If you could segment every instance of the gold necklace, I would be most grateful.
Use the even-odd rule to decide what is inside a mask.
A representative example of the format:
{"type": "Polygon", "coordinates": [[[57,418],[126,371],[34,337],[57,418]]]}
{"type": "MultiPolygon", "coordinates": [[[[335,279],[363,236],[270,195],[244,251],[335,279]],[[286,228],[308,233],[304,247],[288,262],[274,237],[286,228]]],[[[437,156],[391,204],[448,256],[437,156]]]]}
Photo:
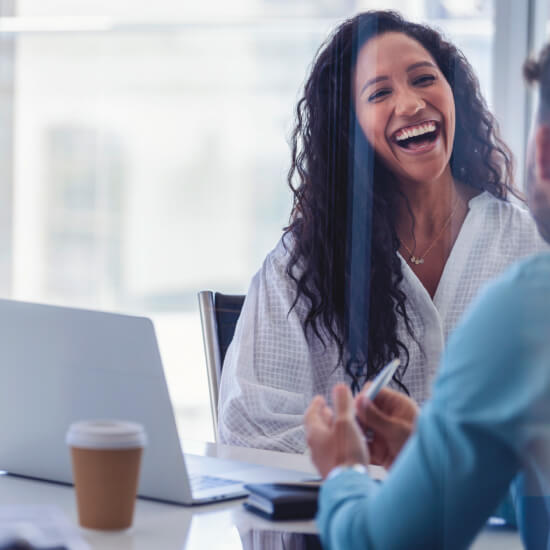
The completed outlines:
{"type": "Polygon", "coordinates": [[[424,263],[424,259],[427,255],[432,249],[438,241],[446,228],[447,228],[456,210],[458,202],[458,194],[449,216],[445,222],[443,226],[437,235],[431,243],[425,252],[420,256],[415,256],[413,250],[412,252],[404,242],[400,242],[404,247],[410,256],[408,260],[411,264],[419,265],[424,263]]]}

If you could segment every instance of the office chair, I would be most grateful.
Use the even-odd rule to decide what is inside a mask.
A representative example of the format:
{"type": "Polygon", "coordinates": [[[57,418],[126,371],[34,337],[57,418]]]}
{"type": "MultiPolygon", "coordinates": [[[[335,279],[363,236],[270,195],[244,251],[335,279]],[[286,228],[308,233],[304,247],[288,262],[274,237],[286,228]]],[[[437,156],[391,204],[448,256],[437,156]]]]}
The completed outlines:
{"type": "Polygon", "coordinates": [[[217,441],[218,415],[218,405],[219,387],[223,362],[228,348],[232,340],[237,322],[245,299],[245,295],[230,295],[209,291],[200,291],[198,295],[199,307],[208,378],[210,401],[215,437],[217,441]]]}

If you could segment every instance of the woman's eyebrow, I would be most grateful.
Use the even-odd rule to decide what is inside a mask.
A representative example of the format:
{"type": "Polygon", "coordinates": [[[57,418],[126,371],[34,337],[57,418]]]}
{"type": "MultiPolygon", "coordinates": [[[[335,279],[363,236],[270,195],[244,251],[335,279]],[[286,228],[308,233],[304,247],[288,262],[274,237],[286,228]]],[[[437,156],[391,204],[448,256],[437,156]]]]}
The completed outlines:
{"type": "Polygon", "coordinates": [[[367,80],[363,86],[360,91],[360,95],[364,92],[367,87],[373,84],[382,81],[387,80],[390,78],[387,76],[377,76],[377,77],[367,80]]]}
{"type": "Polygon", "coordinates": [[[417,68],[427,66],[427,67],[436,68],[436,67],[432,62],[426,61],[422,61],[413,64],[407,67],[406,71],[409,72],[417,68]]]}

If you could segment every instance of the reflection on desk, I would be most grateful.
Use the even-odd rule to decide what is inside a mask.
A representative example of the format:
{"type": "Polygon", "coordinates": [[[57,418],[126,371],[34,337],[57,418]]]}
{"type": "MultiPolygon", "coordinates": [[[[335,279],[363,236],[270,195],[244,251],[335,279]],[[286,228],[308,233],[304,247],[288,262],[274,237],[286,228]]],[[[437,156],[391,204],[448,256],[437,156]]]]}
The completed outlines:
{"type": "MultiPolygon", "coordinates": [[[[201,506],[187,507],[139,499],[136,505],[134,524],[129,530],[121,532],[104,532],[81,529],[81,533],[93,550],[201,550],[206,548],[214,550],[288,549],[315,550],[319,548],[315,523],[311,521],[297,521],[271,522],[245,511],[242,506],[243,499],[201,506]]],[[[73,487],[19,478],[7,475],[0,475],[0,492],[2,505],[25,506],[57,506],[75,526],[78,521],[73,487]]],[[[246,461],[262,465],[292,468],[313,474],[314,470],[308,456],[256,450],[212,444],[184,442],[186,452],[246,461]]],[[[485,529],[478,537],[473,546],[474,550],[513,550],[523,548],[516,532],[485,529]]],[[[380,478],[381,469],[373,468],[370,472],[380,478]]]]}
{"type": "Polygon", "coordinates": [[[321,542],[318,536],[314,534],[304,534],[273,531],[252,530],[245,533],[241,536],[242,550],[249,550],[322,550],[321,542]]]}

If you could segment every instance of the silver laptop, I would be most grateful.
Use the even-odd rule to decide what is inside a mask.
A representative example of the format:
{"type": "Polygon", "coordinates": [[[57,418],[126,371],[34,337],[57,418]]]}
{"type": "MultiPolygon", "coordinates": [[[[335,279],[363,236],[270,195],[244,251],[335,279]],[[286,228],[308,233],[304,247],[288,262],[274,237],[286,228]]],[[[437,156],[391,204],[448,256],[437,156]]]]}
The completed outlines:
{"type": "Polygon", "coordinates": [[[110,418],[139,422],[144,425],[148,436],[148,444],[143,459],[139,490],[140,496],[185,504],[201,503],[244,496],[243,483],[283,480],[299,480],[307,477],[304,473],[206,457],[183,456],[153,325],[150,319],[139,317],[0,299],[0,469],[13,474],[48,480],[72,483],[72,476],[69,453],[64,441],[66,430],[72,422],[85,419],[110,418]]]}

